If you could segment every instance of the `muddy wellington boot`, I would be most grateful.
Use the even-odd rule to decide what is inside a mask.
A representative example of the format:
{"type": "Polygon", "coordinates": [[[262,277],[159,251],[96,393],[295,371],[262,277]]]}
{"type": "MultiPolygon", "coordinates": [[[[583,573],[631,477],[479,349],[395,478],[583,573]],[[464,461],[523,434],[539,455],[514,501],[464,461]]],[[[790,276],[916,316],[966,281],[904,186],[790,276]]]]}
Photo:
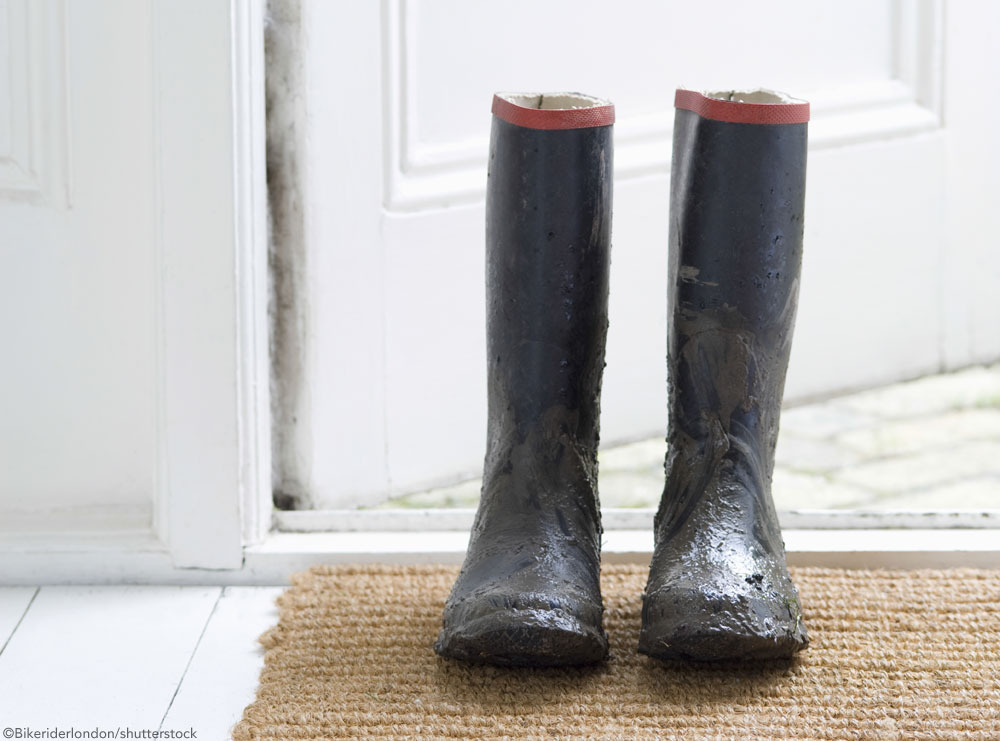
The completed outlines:
{"type": "Polygon", "coordinates": [[[770,488],[782,395],[797,302],[802,244],[808,103],[767,91],[706,93],[678,90],[676,96],[670,211],[669,276],[671,328],[668,340],[669,424],[665,487],[655,521],[655,546],[643,602],[639,652],[661,659],[723,660],[788,657],[808,644],[798,596],[787,570],[785,554],[770,488]]]}
{"type": "Polygon", "coordinates": [[[488,434],[482,492],[465,561],[444,610],[443,627],[434,649],[442,656],[503,665],[542,666],[583,664],[603,659],[608,651],[599,581],[601,530],[597,486],[598,417],[606,338],[612,195],[612,127],[615,111],[610,103],[581,94],[500,94],[494,97],[486,209],[486,272],[488,355],[488,434]]]}

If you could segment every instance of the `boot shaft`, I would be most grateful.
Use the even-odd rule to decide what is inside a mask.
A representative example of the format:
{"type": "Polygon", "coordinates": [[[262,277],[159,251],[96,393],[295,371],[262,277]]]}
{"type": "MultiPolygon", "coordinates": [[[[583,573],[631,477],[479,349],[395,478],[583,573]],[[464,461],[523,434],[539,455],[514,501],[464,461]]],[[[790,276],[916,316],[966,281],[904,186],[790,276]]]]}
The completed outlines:
{"type": "MultiPolygon", "coordinates": [[[[610,124],[563,129],[541,129],[510,122],[501,110],[492,123],[486,209],[486,272],[490,437],[515,433],[522,442],[545,414],[556,410],[562,423],[574,429],[563,430],[596,452],[601,378],[603,371],[607,316],[612,194],[612,128],[610,124]]],[[[576,113],[572,111],[539,110],[535,115],[576,113]]]]}
{"type": "MultiPolygon", "coordinates": [[[[727,434],[749,435],[763,445],[762,472],[769,480],[771,460],[767,452],[775,440],[797,302],[802,250],[807,124],[716,120],[727,116],[726,103],[719,109],[706,110],[679,91],[677,104],[696,109],[676,108],[670,207],[669,308],[671,320],[668,344],[672,436],[681,432],[694,439],[707,439],[712,423],[720,423],[727,434]]],[[[768,109],[790,109],[809,109],[805,104],[758,107],[768,109]]],[[[746,103],[729,103],[746,117],[746,103]]]]}

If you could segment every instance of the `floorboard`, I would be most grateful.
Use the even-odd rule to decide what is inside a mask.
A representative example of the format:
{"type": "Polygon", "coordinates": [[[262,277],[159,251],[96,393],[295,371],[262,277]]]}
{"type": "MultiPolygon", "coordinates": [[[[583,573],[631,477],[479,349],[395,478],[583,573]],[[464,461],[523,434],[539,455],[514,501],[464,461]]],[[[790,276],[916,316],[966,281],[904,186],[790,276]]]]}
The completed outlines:
{"type": "Polygon", "coordinates": [[[200,738],[219,739],[230,738],[230,728],[240,719],[243,710],[254,698],[258,679],[263,663],[263,651],[257,642],[258,636],[278,621],[274,600],[284,589],[279,587],[227,587],[218,602],[162,726],[163,730],[194,728],[200,738]]]}
{"type": "Polygon", "coordinates": [[[0,657],[0,716],[5,726],[47,729],[113,729],[154,730],[159,727],[222,590],[218,587],[161,587],[139,586],[97,587],[43,586],[0,657]]]}
{"type": "Polygon", "coordinates": [[[34,587],[0,587],[0,653],[1,655],[7,643],[25,614],[35,594],[38,590],[34,587]]]}

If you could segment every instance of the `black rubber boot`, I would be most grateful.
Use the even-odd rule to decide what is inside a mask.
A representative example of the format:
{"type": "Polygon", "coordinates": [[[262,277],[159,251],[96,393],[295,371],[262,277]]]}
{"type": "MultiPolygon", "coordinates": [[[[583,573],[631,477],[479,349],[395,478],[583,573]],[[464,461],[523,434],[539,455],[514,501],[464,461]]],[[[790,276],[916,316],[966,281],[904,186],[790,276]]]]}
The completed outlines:
{"type": "Polygon", "coordinates": [[[788,657],[808,644],[798,596],[787,570],[785,554],[770,488],[782,395],[797,302],[802,243],[808,104],[767,91],[701,94],[682,90],[677,92],[671,182],[669,275],[671,323],[668,347],[670,417],[665,489],[655,520],[655,547],[643,604],[639,652],[661,659],[723,660],[788,657]]]}
{"type": "Polygon", "coordinates": [[[599,583],[601,531],[597,485],[599,403],[606,337],[612,194],[612,105],[580,94],[510,95],[494,97],[486,210],[486,272],[488,355],[488,438],[482,492],[465,562],[445,607],[442,631],[434,649],[442,656],[503,665],[542,666],[583,664],[603,659],[608,653],[599,583]]]}

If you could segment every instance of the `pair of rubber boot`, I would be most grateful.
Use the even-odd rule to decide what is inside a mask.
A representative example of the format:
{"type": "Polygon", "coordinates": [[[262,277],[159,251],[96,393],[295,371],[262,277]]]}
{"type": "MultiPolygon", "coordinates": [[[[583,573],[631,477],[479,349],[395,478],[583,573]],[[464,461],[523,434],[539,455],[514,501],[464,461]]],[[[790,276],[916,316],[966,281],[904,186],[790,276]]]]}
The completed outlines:
{"type": "MultiPolygon", "coordinates": [[[[707,93],[679,90],[676,95],[669,223],[669,424],[665,487],[655,521],[655,547],[643,600],[639,652],[661,659],[717,660],[788,657],[808,643],[797,592],[790,578],[770,488],[781,401],[797,301],[802,243],[808,104],[770,91],[707,93]]],[[[602,531],[597,490],[600,395],[607,332],[612,195],[614,108],[608,102],[578,94],[501,94],[494,97],[487,197],[488,438],[482,492],[465,562],[447,602],[436,651],[446,657],[504,665],[541,666],[586,664],[608,656],[599,578],[602,531]]]]}

